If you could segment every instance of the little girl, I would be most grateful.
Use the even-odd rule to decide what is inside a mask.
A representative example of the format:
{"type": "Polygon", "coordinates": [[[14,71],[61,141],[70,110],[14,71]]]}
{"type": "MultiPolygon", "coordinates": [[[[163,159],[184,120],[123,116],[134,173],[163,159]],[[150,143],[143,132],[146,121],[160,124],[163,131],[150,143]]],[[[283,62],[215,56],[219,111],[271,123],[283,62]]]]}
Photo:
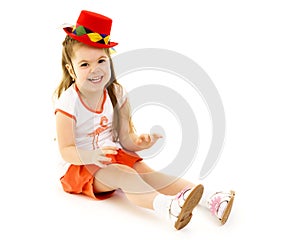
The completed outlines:
{"type": "Polygon", "coordinates": [[[234,192],[216,192],[212,194],[207,193],[203,194],[203,188],[201,184],[196,185],[183,179],[170,176],[152,170],[135,152],[149,148],[162,136],[158,134],[145,134],[137,135],[132,125],[129,103],[122,86],[117,82],[110,53],[110,49],[118,44],[110,41],[111,19],[102,15],[87,11],[82,11],[75,26],[63,28],[67,34],[63,43],[62,58],[63,78],[56,91],[57,100],[55,107],[57,134],[59,149],[62,157],[68,164],[68,168],[60,180],[64,191],[71,193],[84,194],[95,199],[104,199],[113,195],[115,190],[121,189],[129,200],[134,204],[141,207],[151,209],[160,216],[164,216],[172,221],[176,229],[180,229],[186,226],[191,220],[193,209],[201,202],[224,224],[230,213],[234,197],[234,192]]]}

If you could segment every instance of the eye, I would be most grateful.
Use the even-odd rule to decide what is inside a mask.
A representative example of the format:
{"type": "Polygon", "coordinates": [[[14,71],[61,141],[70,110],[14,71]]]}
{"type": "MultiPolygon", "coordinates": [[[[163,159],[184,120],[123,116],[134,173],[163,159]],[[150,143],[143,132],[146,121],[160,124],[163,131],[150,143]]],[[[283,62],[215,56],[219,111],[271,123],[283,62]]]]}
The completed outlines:
{"type": "Polygon", "coordinates": [[[88,63],[83,63],[79,66],[82,67],[88,67],[89,66],[88,63]]]}
{"type": "Polygon", "coordinates": [[[105,61],[105,59],[102,59],[98,60],[98,63],[104,63],[105,61]]]}

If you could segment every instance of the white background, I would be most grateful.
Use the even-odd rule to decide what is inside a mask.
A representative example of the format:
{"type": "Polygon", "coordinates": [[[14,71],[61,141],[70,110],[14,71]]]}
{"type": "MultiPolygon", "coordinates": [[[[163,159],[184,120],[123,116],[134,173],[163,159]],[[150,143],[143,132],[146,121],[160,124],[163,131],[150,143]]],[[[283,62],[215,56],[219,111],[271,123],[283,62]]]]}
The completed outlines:
{"type": "MultiPolygon", "coordinates": [[[[1,26],[1,127],[1,184],[0,229],[1,239],[89,239],[118,238],[145,239],[244,239],[300,236],[297,230],[299,222],[299,175],[298,171],[300,124],[299,104],[300,22],[299,7],[296,0],[275,1],[260,0],[244,1],[236,0],[184,1],[164,0],[140,1],[136,0],[118,1],[75,1],[14,1],[2,2],[0,18],[1,26]],[[203,208],[197,208],[190,224],[181,231],[176,231],[166,222],[158,220],[152,212],[134,207],[120,194],[106,201],[96,201],[62,192],[56,168],[59,157],[54,139],[55,130],[51,99],[52,93],[61,78],[60,61],[61,43],[65,34],[56,28],[63,23],[75,23],[82,8],[110,16],[114,21],[111,35],[113,41],[120,42],[116,49],[120,53],[135,49],[153,47],[173,50],[192,58],[206,71],[216,86],[223,101],[226,117],[226,140],[219,162],[210,175],[201,182],[209,188],[234,189],[237,193],[236,200],[232,213],[226,225],[221,227],[203,208]]],[[[200,147],[199,157],[185,177],[197,182],[204,150],[200,147]]],[[[204,125],[199,127],[204,131],[203,144],[204,149],[209,145],[209,133],[203,129],[209,129],[209,122],[204,121],[204,125]]],[[[149,83],[152,79],[145,77],[144,81],[149,83]]]]}

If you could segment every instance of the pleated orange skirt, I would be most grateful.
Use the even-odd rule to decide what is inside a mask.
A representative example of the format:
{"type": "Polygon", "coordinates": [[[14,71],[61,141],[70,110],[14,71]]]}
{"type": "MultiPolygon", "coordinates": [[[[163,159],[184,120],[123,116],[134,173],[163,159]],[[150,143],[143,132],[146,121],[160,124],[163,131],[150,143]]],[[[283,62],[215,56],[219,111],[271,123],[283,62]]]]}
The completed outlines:
{"type": "MultiPolygon", "coordinates": [[[[95,193],[93,187],[94,180],[94,176],[96,172],[101,170],[101,167],[93,164],[89,164],[87,165],[71,165],[66,172],[60,179],[63,189],[65,192],[73,194],[83,194],[87,196],[91,197],[95,199],[102,200],[111,197],[114,191],[98,193],[95,193]]],[[[119,148],[117,155],[108,155],[106,156],[112,159],[112,164],[116,163],[126,165],[132,168],[136,162],[140,161],[143,159],[135,153],[129,152],[119,148]]]]}

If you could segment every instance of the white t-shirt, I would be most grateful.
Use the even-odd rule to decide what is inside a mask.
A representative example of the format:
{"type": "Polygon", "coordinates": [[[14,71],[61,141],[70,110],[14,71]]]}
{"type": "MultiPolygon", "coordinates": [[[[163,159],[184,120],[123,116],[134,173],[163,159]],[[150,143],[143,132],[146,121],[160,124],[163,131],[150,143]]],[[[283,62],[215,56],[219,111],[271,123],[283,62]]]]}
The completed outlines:
{"type": "MultiPolygon", "coordinates": [[[[120,147],[119,143],[113,142],[112,124],[113,118],[113,106],[108,93],[105,89],[104,93],[100,111],[95,111],[91,109],[83,102],[81,98],[78,90],[75,84],[74,84],[61,94],[61,95],[55,104],[55,113],[60,112],[73,119],[75,124],[74,128],[76,145],[79,149],[90,150],[96,149],[105,146],[116,146],[120,147]]],[[[119,106],[122,106],[126,102],[126,98],[125,93],[120,86],[116,86],[116,93],[119,106]]]]}

